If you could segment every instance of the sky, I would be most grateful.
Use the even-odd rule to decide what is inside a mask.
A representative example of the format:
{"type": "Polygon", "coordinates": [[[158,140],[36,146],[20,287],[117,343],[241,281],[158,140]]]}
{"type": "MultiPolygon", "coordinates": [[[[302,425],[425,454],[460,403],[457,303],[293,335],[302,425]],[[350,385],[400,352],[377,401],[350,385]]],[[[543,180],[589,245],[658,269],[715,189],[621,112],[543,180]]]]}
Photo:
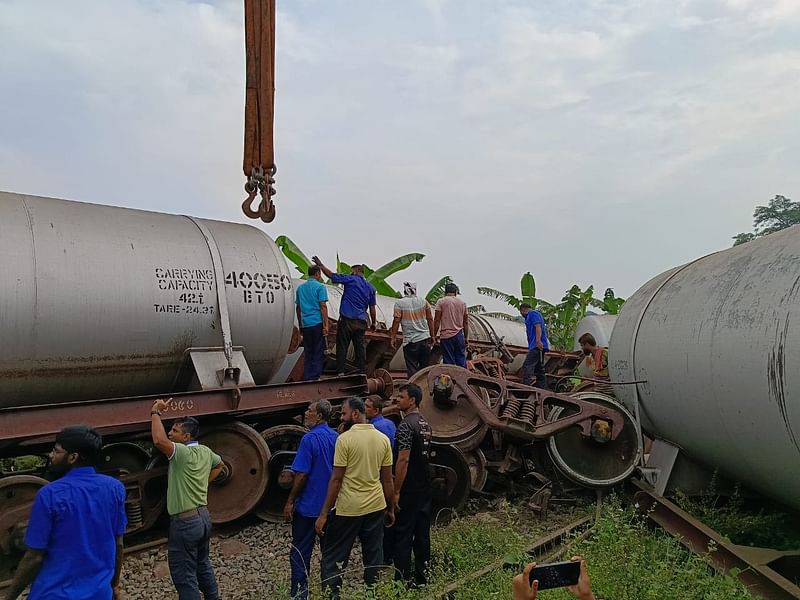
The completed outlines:
{"type": "MultiPolygon", "coordinates": [[[[422,252],[427,258],[390,281],[414,280],[423,291],[444,274],[454,277],[468,302],[501,308],[474,292],[480,284],[518,293],[521,274],[532,271],[540,298],[557,301],[573,283],[627,296],[661,271],[731,245],[731,236],[751,229],[753,208],[779,193],[800,201],[800,3],[796,0],[563,0],[558,2],[479,0],[277,0],[276,108],[277,220],[259,225],[271,236],[288,235],[309,255],[377,266],[403,253],[422,252]]],[[[256,224],[241,215],[244,66],[243,1],[133,0],[0,0],[0,190],[256,224]]]]}

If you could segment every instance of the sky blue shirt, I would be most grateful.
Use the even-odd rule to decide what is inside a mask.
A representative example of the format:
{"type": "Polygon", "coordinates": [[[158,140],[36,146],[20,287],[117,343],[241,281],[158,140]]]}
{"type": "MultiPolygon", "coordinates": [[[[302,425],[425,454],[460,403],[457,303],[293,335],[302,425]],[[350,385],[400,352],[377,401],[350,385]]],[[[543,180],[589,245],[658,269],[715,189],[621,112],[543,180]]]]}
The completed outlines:
{"type": "Polygon", "coordinates": [[[393,421],[390,420],[381,415],[378,415],[369,421],[379,431],[388,437],[391,445],[394,446],[396,430],[396,426],[393,421]]]}
{"type": "Polygon", "coordinates": [[[547,336],[547,331],[546,324],[541,313],[538,311],[531,309],[526,315],[525,320],[528,343],[528,349],[532,350],[536,348],[536,342],[535,325],[539,324],[542,330],[541,339],[545,351],[549,351],[549,342],[547,336]]]}
{"type": "Polygon", "coordinates": [[[301,312],[302,327],[312,327],[322,323],[322,315],[320,303],[328,301],[327,287],[315,279],[311,278],[296,288],[296,303],[299,307],[301,312]]]}
{"type": "Polygon", "coordinates": [[[78,467],[71,470],[61,478],[41,488],[35,497],[24,542],[30,549],[46,551],[43,564],[31,587],[29,600],[110,600],[112,596],[111,583],[115,568],[116,538],[124,534],[127,524],[125,505],[126,492],[122,483],[111,477],[97,474],[93,467],[78,467]]]}
{"type": "Polygon", "coordinates": [[[291,466],[292,471],[304,473],[308,476],[305,486],[295,502],[295,511],[303,517],[318,517],[326,497],[329,482],[332,474],[334,451],[338,433],[324,423],[315,426],[302,437],[294,460],[291,466]]]}
{"type": "Polygon", "coordinates": [[[339,311],[341,316],[352,319],[368,321],[367,311],[368,307],[376,304],[376,289],[361,276],[333,274],[331,281],[337,284],[343,284],[344,288],[339,311]]]}

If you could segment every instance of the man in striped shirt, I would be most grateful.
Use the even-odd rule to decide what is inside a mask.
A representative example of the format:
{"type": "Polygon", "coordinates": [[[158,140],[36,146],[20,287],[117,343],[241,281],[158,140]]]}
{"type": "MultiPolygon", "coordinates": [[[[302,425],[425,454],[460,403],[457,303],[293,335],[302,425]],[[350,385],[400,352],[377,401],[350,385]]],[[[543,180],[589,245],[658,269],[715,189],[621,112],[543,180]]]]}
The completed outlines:
{"type": "Polygon", "coordinates": [[[393,348],[397,347],[396,339],[398,328],[402,323],[403,349],[407,373],[409,378],[419,370],[429,366],[432,342],[434,335],[434,324],[431,308],[426,299],[417,297],[416,292],[416,283],[404,281],[403,290],[404,297],[395,303],[394,312],[394,317],[391,329],[391,344],[393,348]]]}

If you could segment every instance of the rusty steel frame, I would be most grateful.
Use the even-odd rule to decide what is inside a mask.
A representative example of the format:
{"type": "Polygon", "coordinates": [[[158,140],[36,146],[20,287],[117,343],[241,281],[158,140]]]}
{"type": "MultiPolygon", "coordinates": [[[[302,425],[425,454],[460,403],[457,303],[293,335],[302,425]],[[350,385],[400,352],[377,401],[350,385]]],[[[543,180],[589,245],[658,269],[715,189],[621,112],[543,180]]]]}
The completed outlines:
{"type": "MultiPolygon", "coordinates": [[[[733,569],[737,570],[736,575],[748,588],[753,593],[766,600],[796,600],[800,598],[800,588],[759,559],[763,554],[763,549],[744,547],[732,543],[667,499],[657,494],[651,487],[639,480],[633,480],[633,484],[639,489],[633,496],[638,509],[676,538],[691,551],[707,560],[718,572],[727,572],[733,569]]],[[[779,558],[780,553],[775,552],[773,558],[779,558]]]]}
{"type": "Polygon", "coordinates": [[[542,440],[573,426],[579,426],[586,437],[591,436],[592,419],[602,419],[611,423],[611,440],[616,439],[623,429],[625,422],[622,415],[606,407],[591,402],[504,380],[484,376],[449,365],[442,365],[432,368],[428,373],[429,389],[433,389],[433,380],[440,375],[448,375],[453,383],[452,397],[459,401],[463,398],[470,403],[489,427],[516,437],[531,440],[542,440]],[[530,423],[517,419],[504,418],[496,414],[503,409],[501,404],[511,396],[535,402],[535,423],[530,423]],[[548,417],[549,409],[557,406],[568,408],[578,412],[550,421],[548,417]],[[476,392],[474,388],[481,388],[490,392],[490,398],[501,400],[494,407],[488,406],[482,396],[476,392]]]}
{"type": "Polygon", "coordinates": [[[363,375],[353,375],[312,381],[283,384],[225,388],[181,393],[131,397],[0,409],[0,456],[11,444],[30,445],[44,442],[44,438],[50,438],[68,424],[78,421],[94,427],[102,434],[116,434],[146,429],[150,422],[150,409],[157,398],[171,397],[164,418],[230,415],[239,418],[245,415],[249,417],[300,409],[310,402],[321,400],[338,401],[354,395],[374,393],[391,393],[391,380],[388,374],[378,372],[379,378],[368,378],[363,375]]]}

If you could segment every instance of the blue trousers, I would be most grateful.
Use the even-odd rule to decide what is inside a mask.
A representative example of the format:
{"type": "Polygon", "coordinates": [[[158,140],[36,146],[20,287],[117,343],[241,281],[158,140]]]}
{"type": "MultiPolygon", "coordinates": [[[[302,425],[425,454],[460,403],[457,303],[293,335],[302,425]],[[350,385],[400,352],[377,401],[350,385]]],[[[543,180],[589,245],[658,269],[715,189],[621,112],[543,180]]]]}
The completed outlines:
{"type": "Polygon", "coordinates": [[[315,528],[316,517],[307,517],[295,513],[292,522],[292,546],[290,554],[291,580],[291,595],[294,600],[306,600],[308,596],[308,577],[313,550],[316,537],[315,528]]]}
{"type": "Polygon", "coordinates": [[[323,326],[321,323],[314,326],[302,328],[304,353],[304,370],[303,379],[307,381],[319,379],[322,373],[324,364],[326,344],[323,334],[323,326]]]}
{"type": "Polygon", "coordinates": [[[209,556],[209,543],[211,528],[211,519],[206,507],[199,507],[197,515],[186,518],[174,518],[170,521],[168,548],[168,561],[170,573],[180,600],[200,600],[201,591],[205,600],[219,600],[217,584],[209,556]]]}
{"type": "Polygon", "coordinates": [[[548,389],[546,377],[546,373],[544,367],[544,354],[542,350],[535,348],[528,352],[522,368],[523,376],[523,384],[530,385],[535,373],[535,387],[543,389],[548,389]]]}
{"type": "Polygon", "coordinates": [[[440,344],[442,352],[443,363],[457,365],[466,368],[466,351],[464,334],[461,330],[459,333],[452,337],[445,339],[440,339],[440,344]]]}

